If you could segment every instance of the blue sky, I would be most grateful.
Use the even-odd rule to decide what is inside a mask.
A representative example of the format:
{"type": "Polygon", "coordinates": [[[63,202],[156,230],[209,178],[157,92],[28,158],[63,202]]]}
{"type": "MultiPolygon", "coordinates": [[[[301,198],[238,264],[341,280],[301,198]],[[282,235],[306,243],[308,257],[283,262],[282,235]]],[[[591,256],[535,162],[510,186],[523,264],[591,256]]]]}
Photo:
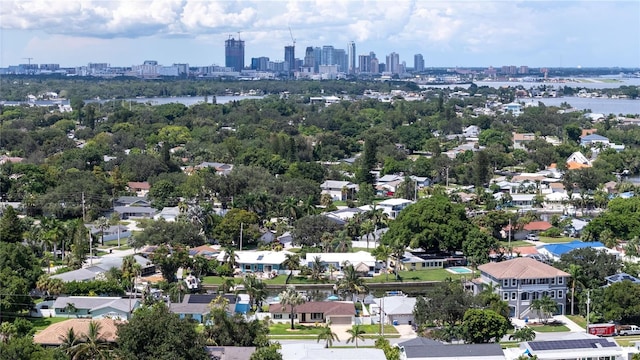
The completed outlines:
{"type": "Polygon", "coordinates": [[[374,51],[383,63],[387,54],[396,51],[409,67],[413,67],[413,54],[422,53],[427,66],[495,66],[512,65],[577,67],[609,66],[640,67],[640,0],[564,1],[500,1],[356,0],[224,1],[190,0],[88,0],[16,1],[0,0],[0,67],[29,62],[23,58],[32,57],[32,63],[58,63],[64,66],[84,65],[90,62],[107,62],[114,66],[129,66],[150,59],[166,65],[185,62],[191,65],[224,65],[224,42],[231,34],[245,39],[245,63],[249,65],[251,57],[267,56],[274,60],[284,60],[284,46],[291,43],[290,28],[296,41],[296,57],[303,58],[305,47],[329,45],[346,50],[348,41],[356,41],[357,55],[374,51]]]}

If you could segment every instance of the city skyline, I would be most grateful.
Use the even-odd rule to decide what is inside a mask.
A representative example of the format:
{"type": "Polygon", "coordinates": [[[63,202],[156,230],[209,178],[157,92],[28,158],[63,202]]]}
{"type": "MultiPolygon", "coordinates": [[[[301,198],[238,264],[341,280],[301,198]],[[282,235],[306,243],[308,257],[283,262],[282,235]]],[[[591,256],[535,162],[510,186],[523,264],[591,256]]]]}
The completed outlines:
{"type": "Polygon", "coordinates": [[[415,54],[422,54],[426,68],[431,67],[527,65],[533,67],[588,67],[609,66],[640,67],[640,2],[636,1],[384,1],[195,1],[189,0],[87,1],[0,1],[0,67],[25,63],[58,63],[64,66],[78,66],[93,62],[108,63],[114,66],[129,66],[155,59],[159,64],[187,63],[195,65],[225,65],[225,42],[230,35],[245,42],[244,65],[251,64],[251,58],[268,57],[272,60],[284,60],[284,47],[295,41],[295,57],[304,61],[306,47],[330,46],[350,51],[350,41],[356,43],[356,58],[374,51],[382,62],[392,53],[399,54],[399,61],[412,68],[415,54]]]}

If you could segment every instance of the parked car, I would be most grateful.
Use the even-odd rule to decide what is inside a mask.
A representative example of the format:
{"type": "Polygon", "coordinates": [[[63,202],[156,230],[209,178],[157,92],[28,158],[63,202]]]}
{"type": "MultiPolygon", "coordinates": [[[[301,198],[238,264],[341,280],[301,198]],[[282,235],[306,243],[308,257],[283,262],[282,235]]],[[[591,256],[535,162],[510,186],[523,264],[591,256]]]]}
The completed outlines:
{"type": "Polygon", "coordinates": [[[640,335],[640,327],[639,327],[635,325],[622,325],[618,327],[618,334],[622,336],[631,335],[640,335]]]}
{"type": "Polygon", "coordinates": [[[533,235],[532,233],[527,235],[526,239],[532,241],[539,241],[539,239],[538,235],[534,234],[533,235]]]}

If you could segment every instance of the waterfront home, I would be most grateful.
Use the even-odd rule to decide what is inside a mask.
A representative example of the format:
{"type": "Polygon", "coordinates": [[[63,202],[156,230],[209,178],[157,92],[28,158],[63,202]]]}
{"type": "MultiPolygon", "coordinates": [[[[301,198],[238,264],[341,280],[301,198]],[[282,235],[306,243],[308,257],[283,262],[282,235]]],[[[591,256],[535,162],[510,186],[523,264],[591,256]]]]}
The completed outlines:
{"type": "MultiPolygon", "coordinates": [[[[294,254],[287,251],[236,251],[235,254],[238,267],[242,273],[257,273],[266,275],[275,273],[276,274],[285,273],[287,269],[282,265],[286,258],[286,254],[294,254]]],[[[217,257],[218,261],[224,261],[225,257],[225,251],[221,251],[217,257]]]]}
{"type": "Polygon", "coordinates": [[[342,271],[345,265],[346,264],[350,264],[359,269],[366,267],[368,270],[367,275],[372,277],[374,273],[379,272],[380,267],[379,263],[371,253],[366,251],[360,251],[353,253],[307,253],[303,264],[312,268],[317,256],[327,271],[330,266],[332,266],[338,271],[342,271]]]}
{"type": "MultiPolygon", "coordinates": [[[[354,323],[354,318],[356,314],[354,303],[349,301],[345,302],[341,301],[320,301],[322,302],[309,301],[295,307],[294,319],[297,319],[297,322],[302,324],[307,323],[320,323],[331,322],[332,325],[350,325],[354,323]]],[[[269,312],[273,321],[282,322],[290,322],[291,316],[291,306],[276,303],[269,305],[269,312]]]]}

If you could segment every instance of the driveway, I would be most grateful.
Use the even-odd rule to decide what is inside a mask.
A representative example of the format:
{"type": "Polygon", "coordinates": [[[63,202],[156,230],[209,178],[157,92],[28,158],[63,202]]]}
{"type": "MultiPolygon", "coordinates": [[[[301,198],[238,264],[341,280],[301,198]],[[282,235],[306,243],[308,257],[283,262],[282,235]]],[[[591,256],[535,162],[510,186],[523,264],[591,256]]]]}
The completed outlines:
{"type": "MultiPolygon", "coordinates": [[[[332,330],[339,338],[341,343],[346,344],[346,340],[352,336],[346,331],[352,329],[352,325],[331,325],[332,330]]],[[[411,339],[417,336],[416,332],[413,330],[411,325],[398,325],[394,326],[400,335],[400,339],[411,339]]],[[[393,340],[392,338],[388,340],[393,340]]],[[[394,340],[399,340],[398,338],[394,340]]]]}
{"type": "Polygon", "coordinates": [[[400,338],[404,339],[408,339],[417,337],[417,333],[413,330],[412,325],[397,325],[395,326],[394,326],[400,335],[400,338]]]}

